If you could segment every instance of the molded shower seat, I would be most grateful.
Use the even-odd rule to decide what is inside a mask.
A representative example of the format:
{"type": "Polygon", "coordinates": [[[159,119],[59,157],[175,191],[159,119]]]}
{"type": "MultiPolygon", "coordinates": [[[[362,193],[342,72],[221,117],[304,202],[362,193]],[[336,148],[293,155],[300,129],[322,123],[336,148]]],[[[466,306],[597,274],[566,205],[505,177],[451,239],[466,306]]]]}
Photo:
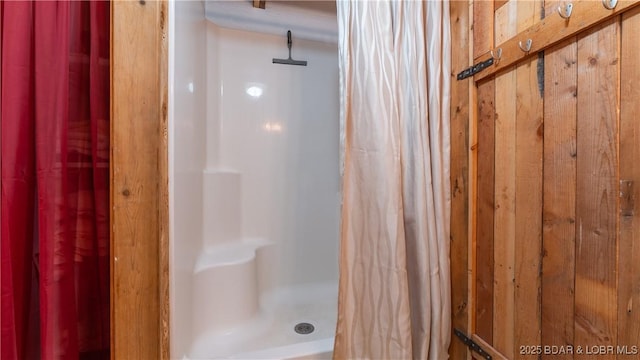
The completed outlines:
{"type": "Polygon", "coordinates": [[[259,311],[259,275],[257,269],[256,253],[262,248],[271,244],[268,240],[259,238],[225,243],[208,247],[200,254],[195,266],[193,276],[193,306],[192,313],[194,337],[206,333],[217,333],[241,325],[255,317],[259,311]]]}

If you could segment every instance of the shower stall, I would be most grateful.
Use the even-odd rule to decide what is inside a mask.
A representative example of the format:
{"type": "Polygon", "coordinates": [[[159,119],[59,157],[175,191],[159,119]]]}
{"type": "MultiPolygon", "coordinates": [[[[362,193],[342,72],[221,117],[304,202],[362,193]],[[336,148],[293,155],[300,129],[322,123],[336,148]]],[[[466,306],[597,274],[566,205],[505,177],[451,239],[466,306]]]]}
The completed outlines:
{"type": "Polygon", "coordinates": [[[170,12],[170,104],[169,127],[170,158],[171,350],[172,358],[208,359],[223,358],[306,359],[331,357],[337,309],[338,248],[340,208],[338,55],[335,9],[330,2],[269,2],[267,9],[254,8],[251,1],[175,1],[170,12]],[[292,31],[292,58],[307,61],[306,67],[272,63],[274,58],[288,58],[287,30],[292,31]]]}

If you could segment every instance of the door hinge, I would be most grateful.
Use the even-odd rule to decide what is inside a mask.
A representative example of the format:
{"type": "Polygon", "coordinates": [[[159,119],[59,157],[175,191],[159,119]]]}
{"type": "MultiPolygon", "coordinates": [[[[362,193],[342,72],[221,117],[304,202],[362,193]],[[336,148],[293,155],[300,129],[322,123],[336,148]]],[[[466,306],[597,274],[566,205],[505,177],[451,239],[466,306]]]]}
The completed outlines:
{"type": "Polygon", "coordinates": [[[494,59],[493,57],[489,59],[472,66],[464,70],[458,74],[457,75],[457,80],[462,80],[472,76],[494,64],[494,59]]]}
{"type": "Polygon", "coordinates": [[[489,354],[470,338],[465,335],[464,333],[457,329],[454,329],[454,334],[471,350],[475,352],[479,355],[486,360],[492,360],[492,356],[489,354]]]}

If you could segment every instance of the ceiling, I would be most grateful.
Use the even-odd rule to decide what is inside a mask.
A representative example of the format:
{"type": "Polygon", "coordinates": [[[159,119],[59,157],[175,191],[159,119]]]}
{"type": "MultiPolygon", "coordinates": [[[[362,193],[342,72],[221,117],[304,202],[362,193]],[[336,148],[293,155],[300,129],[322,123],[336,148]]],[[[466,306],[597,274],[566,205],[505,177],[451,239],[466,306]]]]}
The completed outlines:
{"type": "Polygon", "coordinates": [[[279,3],[301,8],[309,10],[318,11],[325,13],[334,14],[336,13],[336,2],[332,0],[270,0],[266,0],[266,6],[268,7],[270,3],[279,3]]]}
{"type": "Polygon", "coordinates": [[[285,3],[290,6],[295,6],[303,8],[310,10],[319,11],[332,14],[336,14],[336,2],[332,0],[330,1],[324,0],[299,0],[295,1],[281,0],[267,0],[267,5],[268,7],[270,2],[278,2],[285,3]]]}

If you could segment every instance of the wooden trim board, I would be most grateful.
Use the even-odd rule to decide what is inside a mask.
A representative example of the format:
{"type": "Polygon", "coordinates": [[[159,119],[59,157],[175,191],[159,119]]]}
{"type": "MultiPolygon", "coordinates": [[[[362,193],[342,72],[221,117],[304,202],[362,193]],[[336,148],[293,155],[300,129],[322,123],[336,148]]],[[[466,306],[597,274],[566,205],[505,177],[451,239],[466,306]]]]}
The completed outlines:
{"type": "MultiPolygon", "coordinates": [[[[450,172],[451,184],[451,239],[450,243],[451,261],[451,282],[452,328],[460,329],[465,333],[469,333],[469,308],[468,303],[469,289],[467,268],[469,255],[468,250],[469,179],[468,175],[469,155],[468,151],[469,137],[469,88],[472,79],[465,81],[457,81],[452,73],[450,113],[451,111],[451,168],[450,172]]],[[[452,51],[452,67],[463,66],[469,61],[469,43],[468,39],[469,17],[469,5],[463,1],[450,1],[451,31],[452,42],[462,44],[456,51],[452,51]]],[[[449,350],[450,359],[466,359],[467,347],[453,336],[449,350]]]]}
{"type": "MultiPolygon", "coordinates": [[[[515,288],[515,245],[514,241],[516,234],[516,130],[515,120],[517,112],[515,91],[516,87],[516,71],[514,66],[512,71],[502,73],[495,77],[495,96],[494,101],[495,107],[494,164],[494,207],[488,210],[494,213],[493,248],[494,253],[493,260],[493,331],[491,345],[510,359],[514,359],[515,313],[515,304],[514,300],[515,288]]],[[[495,12],[494,29],[495,42],[499,43],[517,33],[517,11],[519,2],[510,1],[495,12]]],[[[484,339],[489,342],[489,338],[484,339]]]]}
{"type": "Polygon", "coordinates": [[[167,90],[167,1],[111,1],[111,243],[111,359],[167,359],[169,355],[168,254],[167,90]]]}

